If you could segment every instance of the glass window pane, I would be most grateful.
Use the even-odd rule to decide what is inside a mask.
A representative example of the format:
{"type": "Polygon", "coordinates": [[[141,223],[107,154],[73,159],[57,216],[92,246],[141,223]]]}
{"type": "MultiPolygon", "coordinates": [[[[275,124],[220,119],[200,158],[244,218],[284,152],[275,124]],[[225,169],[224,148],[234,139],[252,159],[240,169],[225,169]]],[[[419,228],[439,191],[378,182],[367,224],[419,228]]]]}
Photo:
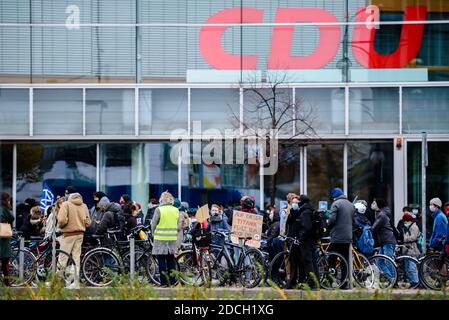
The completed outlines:
{"type": "MultiPolygon", "coordinates": [[[[344,108],[345,94],[344,89],[340,88],[308,89],[298,89],[297,87],[295,96],[297,113],[300,114],[303,119],[307,120],[307,123],[319,134],[335,133],[342,134],[344,133],[344,108]]],[[[298,132],[304,131],[304,128],[300,123],[298,128],[298,132]]]]}
{"type": "Polygon", "coordinates": [[[415,88],[403,88],[403,133],[420,133],[424,131],[431,133],[448,133],[449,113],[449,89],[445,87],[424,88],[419,87],[415,88]]]}
{"type": "Polygon", "coordinates": [[[17,147],[17,203],[21,203],[28,198],[32,198],[39,202],[42,194],[43,182],[47,183],[55,195],[64,195],[65,188],[70,185],[74,186],[83,197],[85,203],[92,205],[92,195],[96,187],[96,144],[19,144],[17,147]]]}
{"type": "Polygon", "coordinates": [[[161,192],[168,190],[176,197],[177,191],[178,168],[176,164],[172,164],[170,160],[171,144],[165,143],[149,143],[145,144],[100,144],[100,189],[104,191],[112,201],[118,202],[122,194],[129,194],[133,200],[139,202],[142,206],[143,213],[146,213],[148,201],[151,198],[159,199],[161,192]]]}
{"type": "Polygon", "coordinates": [[[34,117],[33,115],[34,122],[33,126],[35,135],[83,135],[83,113],[82,90],[78,89],[35,89],[33,92],[34,105],[33,106],[34,117]]]}
{"type": "Polygon", "coordinates": [[[12,197],[12,180],[13,170],[12,172],[13,166],[13,144],[6,144],[0,142],[0,191],[8,192],[12,197]]]}
{"type": "MultiPolygon", "coordinates": [[[[233,156],[233,161],[229,164],[225,164],[224,154],[229,151],[223,149],[222,156],[222,164],[213,163],[209,164],[204,163],[203,158],[206,154],[207,150],[211,151],[209,144],[204,144],[199,148],[203,148],[201,153],[197,153],[196,148],[194,153],[192,148],[189,155],[187,151],[183,151],[183,158],[181,174],[182,192],[182,200],[188,202],[191,207],[200,206],[207,203],[211,204],[215,202],[232,205],[238,205],[240,198],[244,195],[254,196],[256,205],[260,205],[259,192],[260,181],[259,168],[259,164],[237,163],[235,155],[237,150],[234,147],[233,156]]],[[[245,160],[248,157],[244,156],[245,160]]]]}
{"type": "MultiPolygon", "coordinates": [[[[313,204],[313,205],[317,207],[319,201],[329,201],[329,194],[331,189],[335,187],[339,187],[343,189],[343,152],[344,146],[341,144],[324,144],[322,145],[311,145],[307,146],[307,193],[313,204]]],[[[327,207],[330,208],[330,202],[327,207]]]]}
{"type": "Polygon", "coordinates": [[[349,116],[349,127],[350,133],[356,134],[369,133],[399,133],[399,88],[350,88],[349,116]]]}
{"type": "Polygon", "coordinates": [[[219,129],[223,134],[225,129],[238,130],[240,120],[239,93],[239,89],[191,89],[191,121],[200,121],[202,131],[209,129],[219,129]]]}
{"type": "MultiPolygon", "coordinates": [[[[428,142],[428,165],[426,169],[426,207],[428,206],[431,199],[437,197],[442,200],[443,206],[449,199],[449,161],[448,157],[442,156],[441,150],[448,150],[449,146],[449,142],[428,142]]],[[[407,197],[409,205],[414,204],[422,208],[422,188],[421,165],[421,142],[407,142],[407,197]]],[[[433,220],[427,207],[426,210],[427,215],[426,222],[427,238],[429,239],[431,235],[433,226],[433,220]]]]}
{"type": "Polygon", "coordinates": [[[243,126],[244,130],[248,130],[250,134],[259,129],[263,129],[267,130],[274,129],[282,135],[288,138],[293,136],[293,103],[292,96],[293,92],[291,88],[284,88],[272,86],[268,88],[259,88],[256,84],[251,87],[244,89],[243,94],[244,113],[243,116],[243,126]]]}
{"type": "Polygon", "coordinates": [[[369,143],[362,142],[348,143],[348,197],[351,202],[356,197],[360,200],[364,200],[370,203],[375,198],[382,198],[386,200],[390,209],[394,212],[393,204],[394,198],[394,192],[393,183],[394,179],[393,156],[393,146],[392,142],[381,141],[377,142],[371,141],[369,143]]]}
{"type": "Polygon", "coordinates": [[[0,89],[0,134],[9,135],[29,135],[29,90],[25,89],[0,89]]]}
{"type": "Polygon", "coordinates": [[[291,144],[287,145],[283,144],[279,144],[278,161],[278,169],[275,175],[268,175],[264,176],[265,200],[267,204],[277,205],[279,209],[279,201],[284,200],[286,195],[290,192],[293,192],[299,195],[300,193],[300,146],[291,144]]]}
{"type": "Polygon", "coordinates": [[[88,135],[135,135],[134,119],[134,89],[88,89],[86,92],[86,131],[88,135]]]}
{"type": "Polygon", "coordinates": [[[162,134],[169,134],[176,129],[183,129],[187,130],[188,118],[188,93],[187,89],[141,89],[139,92],[139,135],[162,134]]]}

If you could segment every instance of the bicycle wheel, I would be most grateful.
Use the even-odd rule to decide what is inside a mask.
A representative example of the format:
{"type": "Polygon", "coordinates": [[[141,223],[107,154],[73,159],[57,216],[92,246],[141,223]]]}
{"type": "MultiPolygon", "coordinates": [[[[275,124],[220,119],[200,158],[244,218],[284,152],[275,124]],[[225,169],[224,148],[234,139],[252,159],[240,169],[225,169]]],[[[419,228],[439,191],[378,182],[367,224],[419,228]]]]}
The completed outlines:
{"type": "Polygon", "coordinates": [[[205,279],[204,270],[202,269],[200,260],[196,261],[195,254],[192,250],[182,252],[177,258],[178,263],[180,267],[180,281],[184,284],[188,285],[201,286],[205,283],[205,279]]]}
{"type": "Polygon", "coordinates": [[[440,253],[433,253],[425,256],[419,265],[418,274],[422,284],[427,288],[433,290],[441,290],[447,287],[449,283],[448,282],[449,259],[446,257],[442,258],[440,253]]]}
{"type": "Polygon", "coordinates": [[[374,285],[375,277],[374,270],[368,258],[361,253],[357,252],[358,253],[353,255],[353,277],[357,285],[363,288],[372,288],[374,285]]]}
{"type": "Polygon", "coordinates": [[[264,257],[261,251],[253,248],[246,251],[246,253],[241,252],[244,256],[242,260],[241,258],[237,267],[239,271],[239,280],[242,286],[246,288],[253,288],[258,286],[265,277],[265,264],[264,257]]]}
{"type": "Polygon", "coordinates": [[[200,265],[203,271],[204,278],[205,282],[204,285],[208,286],[206,287],[211,287],[212,285],[212,259],[209,250],[201,250],[200,253],[200,265]]]}
{"type": "Polygon", "coordinates": [[[22,251],[17,248],[13,248],[12,253],[10,259],[10,274],[11,286],[16,287],[27,285],[31,284],[34,279],[36,274],[35,263],[36,259],[33,253],[31,253],[27,248],[22,251]],[[20,252],[23,252],[23,277],[24,278],[20,279],[19,266],[20,252]]]}
{"type": "Polygon", "coordinates": [[[380,254],[376,254],[370,258],[370,262],[373,268],[375,277],[374,288],[388,289],[392,288],[395,284],[397,280],[398,274],[396,265],[393,259],[385,255],[380,254]]]}
{"type": "MultiPolygon", "coordinates": [[[[135,262],[134,271],[139,283],[141,284],[150,282],[151,281],[147,272],[147,261],[150,257],[149,258],[149,254],[145,254],[145,252],[141,249],[136,249],[135,252],[135,262]]],[[[125,273],[130,273],[130,253],[128,250],[123,256],[123,262],[125,269],[125,273]]]]}
{"type": "MultiPolygon", "coordinates": [[[[75,280],[77,270],[74,259],[67,252],[57,249],[55,259],[56,257],[55,264],[56,274],[62,277],[65,281],[66,285],[72,284],[75,280]]],[[[36,275],[38,280],[42,281],[46,281],[48,277],[52,270],[52,251],[47,251],[44,256],[36,261],[36,275]]]]}
{"type": "Polygon", "coordinates": [[[289,274],[288,270],[289,266],[289,251],[284,251],[279,253],[274,257],[269,266],[268,277],[271,281],[281,288],[285,288],[287,286],[289,279],[289,274]]]}
{"type": "Polygon", "coordinates": [[[348,264],[345,258],[341,254],[334,252],[323,252],[319,258],[317,263],[319,276],[319,281],[322,288],[332,290],[338,289],[342,287],[347,280],[348,274],[348,264]]]}
{"type": "Polygon", "coordinates": [[[107,286],[111,284],[115,277],[123,272],[123,267],[121,264],[119,259],[111,250],[103,248],[98,248],[90,251],[86,254],[81,264],[84,277],[90,285],[97,286],[107,286]]]}
{"type": "Polygon", "coordinates": [[[232,263],[228,257],[228,256],[223,253],[223,251],[218,248],[211,248],[209,257],[211,261],[211,286],[222,286],[226,284],[230,280],[231,276],[231,272],[230,271],[232,267],[232,263]]]}
{"type": "Polygon", "coordinates": [[[401,289],[416,289],[419,285],[419,274],[418,269],[419,263],[417,259],[413,257],[409,256],[400,256],[395,259],[398,275],[396,286],[401,289]]]}
{"type": "Polygon", "coordinates": [[[154,284],[158,286],[160,286],[160,276],[159,272],[158,263],[155,257],[156,256],[150,255],[146,261],[146,272],[148,276],[150,281],[154,284]]]}

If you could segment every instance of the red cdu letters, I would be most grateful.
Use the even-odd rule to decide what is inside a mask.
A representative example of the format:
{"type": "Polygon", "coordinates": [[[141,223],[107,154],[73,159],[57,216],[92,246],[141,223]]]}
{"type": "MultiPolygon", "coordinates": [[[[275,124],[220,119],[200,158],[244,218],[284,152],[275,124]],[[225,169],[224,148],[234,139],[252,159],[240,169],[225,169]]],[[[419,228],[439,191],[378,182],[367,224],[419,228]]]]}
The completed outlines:
{"type": "MultiPolygon", "coordinates": [[[[216,69],[221,70],[237,70],[241,69],[246,70],[253,70],[257,68],[258,57],[257,55],[251,56],[243,56],[226,53],[221,44],[222,35],[228,27],[226,26],[212,26],[210,27],[204,27],[200,30],[199,39],[200,50],[207,63],[216,69]]],[[[254,23],[263,21],[263,10],[251,8],[233,8],[223,10],[215,14],[207,20],[206,24],[233,23],[254,23]]]]}
{"type": "MultiPolygon", "coordinates": [[[[354,57],[363,67],[370,68],[400,68],[404,67],[416,57],[422,44],[424,24],[411,24],[402,26],[401,36],[398,47],[393,53],[386,55],[379,54],[375,49],[374,45],[376,28],[369,28],[365,25],[356,25],[354,31],[352,48],[354,57]]],[[[406,7],[404,21],[410,21],[425,20],[427,11],[427,8],[423,6],[406,7]]],[[[356,22],[366,22],[368,18],[368,14],[364,8],[358,10],[356,22]]]]}
{"type": "MultiPolygon", "coordinates": [[[[365,68],[403,68],[416,57],[422,45],[424,24],[403,25],[398,47],[393,53],[385,55],[377,53],[374,46],[375,31],[372,12],[364,8],[359,10],[356,16],[356,21],[367,23],[362,25],[356,25],[353,34],[352,49],[354,57],[365,68]]],[[[294,26],[274,26],[272,40],[267,69],[285,70],[290,69],[317,69],[322,68],[332,61],[338,53],[341,39],[340,26],[318,26],[319,34],[318,44],[313,53],[307,56],[290,56],[293,42],[294,26]]],[[[200,30],[199,37],[200,51],[207,63],[217,70],[256,70],[258,61],[258,55],[242,56],[226,52],[222,46],[222,34],[230,27],[224,26],[205,26],[200,30]]],[[[338,22],[337,18],[331,13],[323,9],[311,8],[278,8],[276,14],[275,23],[309,22],[314,23],[334,23],[338,22]]],[[[263,10],[254,8],[232,8],[223,10],[215,14],[207,20],[206,24],[224,23],[259,23],[263,21],[263,10]]],[[[427,8],[423,6],[411,6],[406,8],[404,21],[413,21],[426,20],[427,8]]],[[[378,17],[378,11],[375,19],[378,17]]]]}
{"type": "MultiPolygon", "coordinates": [[[[318,69],[323,67],[332,61],[338,51],[340,40],[340,27],[336,25],[334,26],[319,26],[320,35],[318,44],[313,54],[306,56],[291,56],[291,50],[294,31],[294,26],[276,26],[273,30],[273,36],[268,65],[268,69],[318,69]]],[[[309,22],[338,22],[337,18],[329,12],[322,9],[310,8],[295,8],[291,9],[285,8],[281,8],[277,10],[275,22],[280,23],[309,22]]]]}

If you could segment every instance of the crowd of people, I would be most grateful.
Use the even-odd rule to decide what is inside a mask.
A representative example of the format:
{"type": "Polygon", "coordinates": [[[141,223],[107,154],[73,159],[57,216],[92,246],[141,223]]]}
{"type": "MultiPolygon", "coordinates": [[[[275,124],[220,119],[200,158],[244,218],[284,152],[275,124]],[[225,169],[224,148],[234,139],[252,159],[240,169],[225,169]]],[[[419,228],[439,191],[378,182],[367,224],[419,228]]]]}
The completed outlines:
{"type": "MultiPolygon", "coordinates": [[[[72,255],[78,271],[80,267],[80,259],[82,244],[90,239],[92,235],[105,235],[109,229],[120,229],[124,237],[140,224],[151,225],[153,240],[152,254],[157,257],[161,278],[161,285],[174,284],[175,279],[162,276],[164,274],[171,275],[176,263],[175,259],[185,235],[184,231],[198,225],[195,218],[197,208],[189,208],[188,202],[182,202],[168,192],[163,192],[158,200],[150,199],[147,212],[143,214],[141,205],[126,194],[122,195],[117,203],[108,198],[104,192],[98,191],[93,194],[94,205],[89,209],[85,203],[82,196],[73,186],[68,186],[64,196],[57,197],[56,201],[43,212],[34,199],[26,199],[24,203],[18,206],[16,229],[21,231],[26,240],[34,236],[40,236],[48,239],[55,234],[62,250],[72,255]]],[[[200,227],[212,231],[231,231],[234,210],[263,215],[264,221],[262,238],[271,259],[285,248],[284,236],[297,239],[297,245],[293,246],[290,257],[294,272],[287,287],[292,288],[301,283],[305,283],[313,289],[316,285],[314,277],[318,278],[316,259],[319,234],[316,229],[316,211],[307,195],[290,193],[286,195],[287,205],[279,210],[273,205],[268,205],[265,210],[259,210],[252,196],[243,196],[238,204],[226,206],[220,203],[212,203],[209,210],[210,217],[201,223],[200,227]]],[[[365,229],[369,229],[381,253],[394,258],[396,244],[401,241],[403,254],[418,257],[422,251],[422,240],[421,210],[418,206],[404,207],[402,217],[395,227],[393,215],[385,200],[381,198],[374,198],[369,206],[366,200],[349,201],[341,188],[333,188],[328,196],[332,202],[330,209],[324,217],[326,227],[329,231],[330,245],[329,250],[339,253],[348,259],[350,244],[357,246],[360,238],[365,235],[365,229]]],[[[442,204],[440,198],[432,198],[429,205],[432,220],[427,228],[430,248],[439,251],[449,253],[448,219],[449,213],[449,203],[442,204]]],[[[9,285],[8,279],[11,248],[10,239],[0,239],[0,256],[5,285],[9,285]]],[[[14,217],[11,212],[11,197],[6,193],[2,193],[0,222],[12,224],[14,217]]],[[[223,238],[212,236],[212,243],[223,244],[223,238]]],[[[79,279],[69,286],[79,288],[79,279]]],[[[418,281],[417,276],[411,281],[418,281]]]]}

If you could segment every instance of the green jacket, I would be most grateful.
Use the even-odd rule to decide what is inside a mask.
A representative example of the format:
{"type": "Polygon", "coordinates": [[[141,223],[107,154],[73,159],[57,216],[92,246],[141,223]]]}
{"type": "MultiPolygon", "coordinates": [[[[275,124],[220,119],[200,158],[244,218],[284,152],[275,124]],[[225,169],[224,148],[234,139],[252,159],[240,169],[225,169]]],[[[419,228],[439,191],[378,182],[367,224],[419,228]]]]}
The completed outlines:
{"type": "MultiPolygon", "coordinates": [[[[10,258],[12,253],[10,241],[10,239],[0,239],[0,258],[10,258]]],[[[0,222],[4,223],[8,223],[12,225],[13,220],[14,222],[14,217],[9,209],[8,209],[4,207],[0,207],[0,222]]]]}

